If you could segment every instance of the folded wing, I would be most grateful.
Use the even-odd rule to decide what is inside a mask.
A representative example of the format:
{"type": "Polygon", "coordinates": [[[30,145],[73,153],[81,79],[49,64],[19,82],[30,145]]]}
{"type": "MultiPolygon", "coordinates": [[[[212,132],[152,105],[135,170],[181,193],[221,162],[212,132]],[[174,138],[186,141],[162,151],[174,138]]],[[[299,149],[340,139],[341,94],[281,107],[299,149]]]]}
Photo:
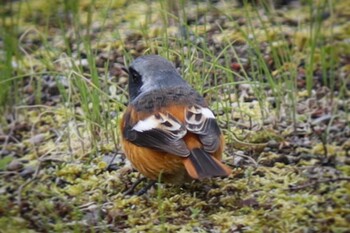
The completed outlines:
{"type": "Polygon", "coordinates": [[[125,126],[123,133],[124,137],[129,141],[139,146],[143,146],[154,149],[167,152],[181,157],[185,157],[189,156],[190,152],[185,143],[183,139],[187,132],[185,126],[178,120],[169,113],[157,113],[150,116],[143,120],[138,121],[134,126],[125,126]]]}
{"type": "Polygon", "coordinates": [[[199,135],[200,140],[203,145],[203,149],[208,152],[211,153],[215,152],[219,147],[220,143],[220,137],[221,133],[216,121],[214,115],[209,108],[203,107],[196,105],[188,107],[185,111],[185,116],[186,126],[187,130],[191,132],[199,135]]]}

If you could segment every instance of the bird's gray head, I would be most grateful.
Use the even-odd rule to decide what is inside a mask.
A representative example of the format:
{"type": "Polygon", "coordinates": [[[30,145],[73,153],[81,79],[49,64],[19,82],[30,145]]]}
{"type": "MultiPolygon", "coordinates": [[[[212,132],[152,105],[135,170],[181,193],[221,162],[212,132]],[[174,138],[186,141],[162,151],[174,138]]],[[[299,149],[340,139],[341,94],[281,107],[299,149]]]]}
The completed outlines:
{"type": "Polygon", "coordinates": [[[175,68],[174,65],[162,57],[157,55],[145,55],[147,56],[142,56],[133,61],[129,67],[128,71],[129,75],[129,91],[130,101],[134,100],[139,95],[156,89],[160,89],[172,87],[183,86],[189,86],[182,78],[175,68]]]}

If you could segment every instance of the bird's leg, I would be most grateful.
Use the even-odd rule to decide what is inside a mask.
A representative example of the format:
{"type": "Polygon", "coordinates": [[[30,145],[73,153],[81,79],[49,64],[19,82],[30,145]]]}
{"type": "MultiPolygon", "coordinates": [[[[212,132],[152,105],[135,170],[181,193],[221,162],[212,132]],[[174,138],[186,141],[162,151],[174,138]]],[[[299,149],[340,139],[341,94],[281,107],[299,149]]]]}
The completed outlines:
{"type": "Polygon", "coordinates": [[[144,194],[153,186],[158,182],[154,180],[150,180],[152,181],[148,181],[150,182],[145,186],[138,192],[137,193],[138,196],[140,196],[144,194]]]}
{"type": "MultiPolygon", "coordinates": [[[[133,184],[129,189],[124,192],[124,195],[129,195],[134,194],[135,188],[142,182],[147,180],[147,178],[146,177],[142,177],[135,182],[133,184]]],[[[147,192],[157,181],[151,180],[148,184],[139,191],[135,194],[139,196],[140,196],[147,192]]]]}
{"type": "Polygon", "coordinates": [[[145,177],[141,177],[143,178],[140,178],[134,182],[130,188],[123,193],[125,195],[129,195],[133,194],[136,187],[142,182],[148,179],[145,177]]]}

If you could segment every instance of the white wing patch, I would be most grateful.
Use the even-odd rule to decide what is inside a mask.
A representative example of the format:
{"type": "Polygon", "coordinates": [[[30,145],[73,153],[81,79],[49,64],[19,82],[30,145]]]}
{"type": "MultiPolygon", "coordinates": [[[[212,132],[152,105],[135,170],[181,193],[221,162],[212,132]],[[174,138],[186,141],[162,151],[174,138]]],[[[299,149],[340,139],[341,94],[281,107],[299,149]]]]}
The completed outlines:
{"type": "Polygon", "coordinates": [[[215,117],[212,111],[208,108],[201,108],[202,112],[203,115],[207,118],[211,118],[215,119],[215,117]]]}
{"type": "Polygon", "coordinates": [[[177,138],[177,139],[181,138],[185,135],[187,131],[186,129],[176,118],[169,114],[158,113],[153,115],[152,115],[144,120],[140,120],[132,129],[139,132],[143,132],[153,130],[159,130],[167,132],[172,138],[177,138]]]}
{"type": "Polygon", "coordinates": [[[157,128],[157,126],[161,123],[156,119],[157,118],[153,115],[144,120],[140,120],[132,129],[136,131],[141,132],[147,131],[152,129],[157,128]]]}
{"type": "Polygon", "coordinates": [[[185,117],[187,125],[186,124],[187,129],[193,132],[201,133],[204,132],[204,128],[208,119],[215,119],[214,115],[210,109],[198,106],[191,106],[185,110],[185,117]]]}

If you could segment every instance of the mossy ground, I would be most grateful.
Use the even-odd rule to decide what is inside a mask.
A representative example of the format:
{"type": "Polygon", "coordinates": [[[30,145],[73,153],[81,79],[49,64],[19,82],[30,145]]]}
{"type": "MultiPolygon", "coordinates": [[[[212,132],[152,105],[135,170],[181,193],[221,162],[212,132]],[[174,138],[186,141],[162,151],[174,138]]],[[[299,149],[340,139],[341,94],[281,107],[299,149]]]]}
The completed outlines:
{"type": "MultiPolygon", "coordinates": [[[[36,0],[2,3],[2,23],[15,37],[10,82],[14,82],[7,100],[16,104],[3,109],[3,119],[0,130],[1,153],[0,166],[0,232],[281,232],[350,232],[350,126],[349,103],[350,71],[349,19],[350,5],[348,1],[317,1],[313,9],[303,1],[292,1],[288,5],[276,6],[269,14],[264,7],[244,6],[232,1],[218,1],[213,3],[202,1],[171,5],[171,1],[73,1],[69,2],[36,0]],[[229,177],[194,182],[179,186],[160,184],[141,197],[122,195],[141,175],[125,161],[119,142],[118,122],[127,102],[126,87],[127,78],[122,69],[131,59],[145,53],[159,53],[169,58],[191,84],[207,98],[226,137],[225,163],[234,169],[229,177]],[[89,91],[99,90],[98,97],[104,100],[98,103],[102,121],[94,115],[93,99],[86,98],[85,108],[77,79],[86,84],[89,91]],[[314,36],[308,30],[314,17],[319,17],[323,29],[318,34],[323,40],[311,42],[314,36]],[[293,94],[289,97],[284,77],[295,75],[293,94]],[[266,72],[259,69],[264,63],[273,79],[269,80],[266,72]],[[308,74],[312,75],[311,91],[308,91],[308,74]],[[96,72],[99,82],[93,80],[92,72],[96,72]],[[252,47],[259,45],[260,56],[252,47]],[[322,4],[322,14],[316,13],[322,4]],[[310,65],[310,54],[315,57],[310,65]]],[[[2,38],[0,46],[2,59],[9,53],[9,42],[2,38]]]]}

